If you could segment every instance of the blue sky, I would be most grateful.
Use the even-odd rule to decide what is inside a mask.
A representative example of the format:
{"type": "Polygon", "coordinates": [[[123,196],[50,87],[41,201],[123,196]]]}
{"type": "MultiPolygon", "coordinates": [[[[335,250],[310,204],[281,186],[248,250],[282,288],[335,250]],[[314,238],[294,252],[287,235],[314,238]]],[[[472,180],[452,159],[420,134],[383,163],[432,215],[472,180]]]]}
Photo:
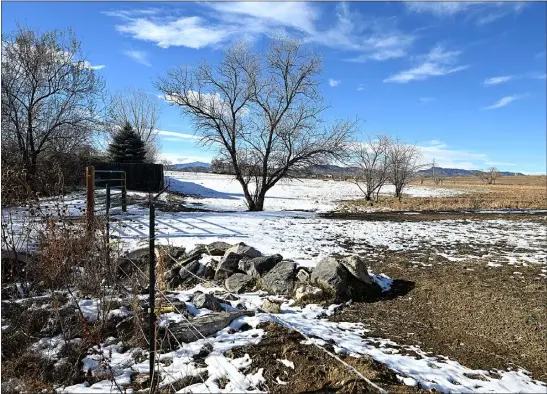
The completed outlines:
{"type": "MultiPolygon", "coordinates": [[[[110,90],[134,87],[158,96],[153,84],[154,79],[175,65],[196,65],[200,60],[219,61],[224,47],[244,37],[262,49],[266,38],[281,31],[297,36],[323,54],[322,90],[330,107],[325,115],[327,119],[347,117],[364,119],[360,126],[361,136],[386,133],[420,145],[427,159],[435,159],[440,166],[477,169],[495,166],[503,170],[546,173],[546,3],[403,3],[395,2],[333,3],[258,3],[64,2],[2,2],[2,33],[13,30],[17,23],[41,30],[71,27],[81,41],[85,56],[105,79],[110,90]]],[[[197,146],[190,122],[181,117],[179,110],[158,98],[163,110],[158,127],[161,131],[162,155],[173,162],[209,161],[215,153],[197,146]]]]}

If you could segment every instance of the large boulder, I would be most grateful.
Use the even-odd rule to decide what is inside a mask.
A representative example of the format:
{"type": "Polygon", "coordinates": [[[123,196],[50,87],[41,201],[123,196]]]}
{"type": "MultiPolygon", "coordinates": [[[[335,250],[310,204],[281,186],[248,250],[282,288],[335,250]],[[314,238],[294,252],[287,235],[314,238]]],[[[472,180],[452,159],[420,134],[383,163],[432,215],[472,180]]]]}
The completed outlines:
{"type": "Polygon", "coordinates": [[[200,264],[198,260],[193,260],[186,264],[181,267],[179,273],[179,277],[182,282],[186,281],[189,278],[193,277],[192,273],[193,274],[195,275],[198,271],[200,267],[200,264]]]}
{"type": "Polygon", "coordinates": [[[286,295],[290,295],[293,291],[295,280],[295,263],[291,261],[281,261],[261,279],[264,290],[275,294],[286,295]]]}
{"type": "Polygon", "coordinates": [[[191,321],[186,320],[179,322],[169,322],[169,329],[162,327],[159,328],[161,335],[173,336],[178,342],[192,342],[196,340],[196,330],[204,337],[210,336],[226,327],[235,319],[242,316],[251,316],[255,313],[251,311],[236,311],[232,312],[217,312],[211,313],[199,318],[194,319],[191,321]]]}
{"type": "Polygon", "coordinates": [[[374,298],[381,293],[381,288],[369,278],[365,265],[359,259],[351,258],[343,258],[330,256],[321,260],[314,269],[311,275],[310,282],[321,288],[336,301],[345,301],[351,299],[358,301],[374,298]]]}
{"type": "Polygon", "coordinates": [[[258,250],[241,242],[233,246],[226,250],[225,255],[225,256],[230,252],[238,254],[242,256],[242,257],[253,258],[260,257],[263,255],[258,250]]]}
{"type": "Polygon", "coordinates": [[[223,311],[222,307],[219,300],[211,294],[207,293],[198,292],[193,295],[192,302],[196,308],[200,309],[203,308],[209,309],[213,311],[223,311]]]}
{"type": "Polygon", "coordinates": [[[270,256],[258,257],[250,259],[243,259],[238,263],[239,270],[243,271],[249,275],[257,278],[262,276],[271,270],[275,265],[283,260],[283,258],[280,254],[276,254],[270,256]]]}
{"type": "Polygon", "coordinates": [[[350,298],[351,296],[349,286],[349,281],[350,275],[348,270],[337,261],[334,257],[330,256],[321,260],[314,269],[311,275],[311,282],[315,283],[332,294],[334,298],[338,299],[343,298],[350,298]]]}
{"type": "Polygon", "coordinates": [[[205,249],[206,249],[207,254],[209,254],[213,256],[223,256],[225,253],[232,245],[225,242],[219,241],[218,241],[208,244],[205,249]]]}
{"type": "Polygon", "coordinates": [[[227,278],[225,282],[225,286],[227,290],[233,293],[239,293],[248,290],[252,289],[255,283],[255,278],[245,274],[240,273],[236,273],[227,278]]]}
{"type": "Polygon", "coordinates": [[[370,285],[373,283],[368,273],[368,270],[364,260],[357,256],[347,256],[338,261],[349,271],[349,273],[353,276],[361,281],[370,285]]]}
{"type": "Polygon", "coordinates": [[[227,278],[233,274],[238,270],[238,264],[240,260],[244,257],[240,254],[231,251],[227,251],[218,265],[216,270],[214,280],[222,280],[227,278]]]}

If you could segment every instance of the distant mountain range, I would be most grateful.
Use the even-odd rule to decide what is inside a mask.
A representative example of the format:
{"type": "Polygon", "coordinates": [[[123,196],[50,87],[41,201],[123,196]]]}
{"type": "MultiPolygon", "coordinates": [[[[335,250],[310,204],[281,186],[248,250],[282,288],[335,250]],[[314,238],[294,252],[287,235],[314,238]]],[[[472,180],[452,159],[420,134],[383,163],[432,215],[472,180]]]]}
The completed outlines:
{"type": "Polygon", "coordinates": [[[210,169],[212,164],[203,162],[198,161],[194,162],[177,164],[172,165],[173,168],[178,169],[201,168],[210,169]]]}
{"type": "MultiPolygon", "coordinates": [[[[434,171],[444,176],[468,176],[476,174],[476,170],[470,170],[449,168],[431,167],[430,169],[422,170],[418,171],[418,173],[428,176],[432,175],[434,171]]],[[[526,174],[513,172],[504,171],[500,171],[499,173],[504,176],[521,176],[526,174]]]]}
{"type": "MultiPolygon", "coordinates": [[[[334,165],[317,165],[309,167],[307,172],[313,174],[322,175],[320,174],[341,175],[341,174],[350,175],[355,174],[359,172],[359,168],[355,167],[345,167],[334,165]]],[[[432,167],[428,169],[418,171],[419,174],[430,176],[435,171],[444,176],[474,176],[477,170],[471,170],[448,168],[432,167]]],[[[521,176],[526,174],[516,172],[500,171],[500,174],[504,176],[521,176]]]]}

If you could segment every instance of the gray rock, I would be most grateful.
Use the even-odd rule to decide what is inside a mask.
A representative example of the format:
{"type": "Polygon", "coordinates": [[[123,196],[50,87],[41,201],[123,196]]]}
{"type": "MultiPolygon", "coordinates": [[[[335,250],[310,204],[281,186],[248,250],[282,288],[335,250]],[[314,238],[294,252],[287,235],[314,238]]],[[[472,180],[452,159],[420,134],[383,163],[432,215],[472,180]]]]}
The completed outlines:
{"type": "Polygon", "coordinates": [[[250,259],[243,259],[240,261],[238,266],[240,270],[245,272],[249,275],[257,278],[262,276],[268,272],[278,263],[284,259],[280,254],[276,254],[270,256],[258,257],[250,259]]]}
{"type": "Polygon", "coordinates": [[[227,278],[236,272],[238,268],[238,262],[242,259],[242,255],[228,250],[218,265],[215,275],[215,280],[222,280],[227,278]]]}
{"type": "Polygon", "coordinates": [[[309,285],[301,284],[296,287],[294,294],[295,301],[306,301],[319,300],[323,297],[324,293],[322,289],[309,285]]]}
{"type": "Polygon", "coordinates": [[[306,269],[302,268],[299,268],[297,274],[296,273],[296,278],[301,282],[307,282],[309,281],[311,276],[310,272],[306,269]]]}
{"type": "Polygon", "coordinates": [[[281,313],[280,304],[280,303],[275,302],[268,299],[266,299],[263,304],[261,308],[263,310],[268,313],[272,313],[276,314],[281,313]]]}
{"type": "Polygon", "coordinates": [[[182,266],[179,272],[179,277],[181,281],[185,281],[187,279],[194,276],[191,275],[196,273],[200,268],[200,264],[198,260],[194,260],[182,266]]]}
{"type": "Polygon", "coordinates": [[[346,260],[344,265],[342,262],[345,259],[331,256],[320,261],[314,269],[312,273],[310,282],[319,286],[337,301],[346,301],[350,299],[357,301],[361,301],[367,299],[373,299],[381,293],[381,288],[369,278],[364,281],[351,274],[345,264],[352,265],[357,275],[362,275],[363,271],[362,267],[362,263],[355,259],[346,260]]]}
{"type": "Polygon", "coordinates": [[[288,295],[292,294],[295,280],[295,263],[291,261],[281,261],[270,271],[262,278],[262,285],[265,290],[275,294],[288,295]]]}
{"type": "Polygon", "coordinates": [[[311,282],[316,283],[325,289],[331,292],[336,299],[345,298],[350,297],[349,290],[349,277],[350,275],[347,269],[340,264],[338,262],[334,257],[328,257],[321,260],[316,266],[311,275],[311,282]]]}
{"type": "Polygon", "coordinates": [[[261,252],[260,252],[254,248],[245,244],[246,243],[240,243],[233,246],[226,250],[225,256],[230,252],[236,253],[240,255],[245,257],[252,258],[260,257],[262,256],[261,252]]]}
{"type": "Polygon", "coordinates": [[[209,309],[213,311],[223,311],[219,300],[211,294],[207,293],[198,292],[192,297],[192,302],[197,309],[205,308],[209,309]]]}
{"type": "Polygon", "coordinates": [[[239,293],[252,288],[255,283],[255,278],[245,274],[240,273],[236,273],[227,278],[225,282],[225,286],[227,290],[233,293],[239,293]]]}
{"type": "Polygon", "coordinates": [[[349,271],[349,273],[353,276],[361,281],[370,285],[372,281],[368,273],[368,270],[364,260],[357,256],[348,256],[338,261],[349,271]]]}
{"type": "Polygon", "coordinates": [[[221,330],[226,327],[235,319],[242,316],[253,316],[255,312],[249,311],[237,311],[233,312],[215,312],[193,320],[191,322],[185,321],[178,323],[169,323],[169,330],[160,327],[160,332],[164,335],[174,336],[179,342],[192,342],[196,340],[196,329],[202,335],[206,337],[211,335],[221,330]]]}
{"type": "Polygon", "coordinates": [[[211,243],[210,244],[206,246],[206,253],[211,255],[214,256],[223,256],[225,253],[232,245],[229,244],[225,242],[219,241],[211,243]]]}

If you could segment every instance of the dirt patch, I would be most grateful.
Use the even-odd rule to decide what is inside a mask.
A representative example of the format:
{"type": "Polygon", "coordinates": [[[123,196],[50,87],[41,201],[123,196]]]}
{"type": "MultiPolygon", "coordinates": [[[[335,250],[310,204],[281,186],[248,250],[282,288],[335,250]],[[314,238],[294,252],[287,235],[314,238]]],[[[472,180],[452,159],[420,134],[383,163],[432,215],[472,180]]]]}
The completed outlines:
{"type": "MultiPolygon", "coordinates": [[[[234,357],[241,357],[248,353],[253,361],[252,366],[253,372],[260,368],[264,368],[263,375],[266,379],[266,385],[270,393],[352,393],[375,392],[374,388],[342,364],[314,346],[301,344],[306,339],[299,334],[275,323],[266,323],[260,327],[266,330],[266,335],[259,344],[234,349],[227,354],[234,357]],[[294,363],[294,369],[283,364],[277,359],[286,360],[294,363]]],[[[352,365],[366,377],[376,384],[390,392],[399,393],[413,393],[426,392],[419,389],[402,385],[393,372],[383,365],[365,357],[357,358],[341,356],[342,359],[352,365]]]]}
{"type": "Polygon", "coordinates": [[[436,263],[429,267],[422,267],[411,264],[412,256],[406,254],[389,252],[382,261],[370,261],[370,267],[376,272],[383,272],[392,277],[414,282],[414,288],[403,296],[387,299],[374,303],[355,303],[330,319],[336,321],[363,322],[371,331],[369,335],[388,338],[402,345],[419,345],[422,350],[449,357],[468,367],[478,369],[503,369],[519,366],[529,370],[536,379],[547,380],[547,345],[546,341],[547,319],[547,290],[545,280],[539,277],[542,265],[487,267],[485,262],[469,261],[454,263],[436,263]]]}

